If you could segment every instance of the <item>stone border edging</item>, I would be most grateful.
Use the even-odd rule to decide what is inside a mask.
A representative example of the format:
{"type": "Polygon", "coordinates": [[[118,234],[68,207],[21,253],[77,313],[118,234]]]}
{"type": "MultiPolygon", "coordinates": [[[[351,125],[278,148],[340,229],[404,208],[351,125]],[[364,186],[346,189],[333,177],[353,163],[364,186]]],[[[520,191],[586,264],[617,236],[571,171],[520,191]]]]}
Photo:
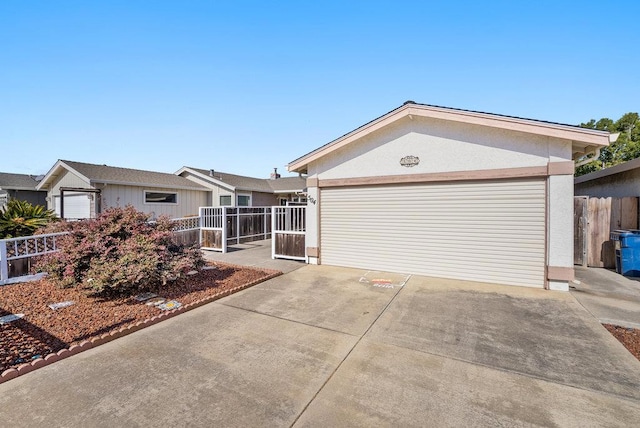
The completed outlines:
{"type": "MultiPolygon", "coordinates": [[[[42,358],[38,358],[28,363],[22,364],[16,368],[11,368],[6,370],[0,374],[0,384],[61,360],[109,342],[183,313],[199,307],[281,275],[283,272],[267,269],[260,268],[259,270],[266,272],[267,276],[263,277],[242,285],[223,291],[188,304],[183,305],[179,308],[164,312],[152,317],[92,338],[73,345],[69,347],[47,355],[42,358]]],[[[231,264],[222,262],[221,265],[236,268],[251,268],[253,267],[231,264]]]]}

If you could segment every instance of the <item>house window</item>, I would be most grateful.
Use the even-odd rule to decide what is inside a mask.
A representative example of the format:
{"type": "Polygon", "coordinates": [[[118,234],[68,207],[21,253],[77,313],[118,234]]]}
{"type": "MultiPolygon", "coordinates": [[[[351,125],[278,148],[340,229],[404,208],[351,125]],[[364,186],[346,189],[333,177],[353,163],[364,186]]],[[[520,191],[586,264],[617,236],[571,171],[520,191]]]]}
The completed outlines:
{"type": "Polygon", "coordinates": [[[251,198],[251,196],[249,195],[237,195],[237,206],[241,206],[239,207],[246,206],[250,206],[251,198]]]}
{"type": "Polygon", "coordinates": [[[220,206],[231,206],[232,204],[232,199],[231,201],[232,196],[230,195],[222,195],[218,198],[220,198],[220,206]]]}
{"type": "Polygon", "coordinates": [[[144,191],[144,199],[146,204],[177,204],[178,197],[177,193],[171,192],[164,192],[144,191]]]}

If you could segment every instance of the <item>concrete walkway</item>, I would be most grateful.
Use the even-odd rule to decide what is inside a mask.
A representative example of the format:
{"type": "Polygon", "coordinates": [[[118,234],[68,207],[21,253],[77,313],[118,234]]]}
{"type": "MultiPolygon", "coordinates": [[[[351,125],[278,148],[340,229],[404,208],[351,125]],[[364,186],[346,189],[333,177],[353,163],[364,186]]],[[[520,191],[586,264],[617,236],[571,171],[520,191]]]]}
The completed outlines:
{"type": "Polygon", "coordinates": [[[14,427],[55,426],[75,427],[186,426],[551,426],[635,426],[640,418],[640,364],[568,293],[454,281],[412,276],[404,286],[398,286],[397,276],[381,273],[367,275],[368,281],[363,282],[364,271],[322,266],[305,266],[290,273],[0,385],[0,412],[2,425],[14,427]]]}
{"type": "Polygon", "coordinates": [[[206,260],[218,261],[245,266],[259,267],[276,270],[286,273],[297,269],[305,265],[305,262],[285,259],[272,259],[272,254],[271,239],[240,244],[230,245],[227,253],[223,253],[214,251],[203,251],[206,260]]]}
{"type": "Polygon", "coordinates": [[[592,315],[602,323],[612,324],[632,328],[640,329],[640,278],[628,278],[618,274],[612,270],[601,268],[576,267],[576,278],[579,283],[572,284],[570,292],[592,315]]]}

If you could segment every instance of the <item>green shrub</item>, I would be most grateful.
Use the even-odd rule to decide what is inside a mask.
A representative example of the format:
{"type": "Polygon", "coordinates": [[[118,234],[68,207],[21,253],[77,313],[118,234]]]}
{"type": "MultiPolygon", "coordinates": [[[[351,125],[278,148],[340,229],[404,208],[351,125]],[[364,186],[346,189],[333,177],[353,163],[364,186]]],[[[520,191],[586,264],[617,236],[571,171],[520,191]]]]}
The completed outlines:
{"type": "Polygon", "coordinates": [[[0,239],[28,236],[33,235],[36,230],[43,227],[56,218],[55,214],[52,210],[48,210],[44,207],[40,205],[33,205],[28,202],[15,199],[11,199],[4,207],[0,209],[0,239]]]}
{"type": "Polygon", "coordinates": [[[96,219],[73,222],[62,222],[49,228],[45,233],[64,230],[71,233],[58,238],[57,244],[60,251],[43,257],[38,262],[36,268],[41,271],[48,272],[50,280],[63,287],[77,286],[91,293],[107,296],[127,294],[145,290],[157,290],[169,281],[175,280],[191,270],[199,268],[205,264],[200,249],[177,244],[173,237],[171,221],[165,216],[154,222],[149,222],[149,216],[136,210],[130,206],[123,208],[110,208],[96,219]]]}

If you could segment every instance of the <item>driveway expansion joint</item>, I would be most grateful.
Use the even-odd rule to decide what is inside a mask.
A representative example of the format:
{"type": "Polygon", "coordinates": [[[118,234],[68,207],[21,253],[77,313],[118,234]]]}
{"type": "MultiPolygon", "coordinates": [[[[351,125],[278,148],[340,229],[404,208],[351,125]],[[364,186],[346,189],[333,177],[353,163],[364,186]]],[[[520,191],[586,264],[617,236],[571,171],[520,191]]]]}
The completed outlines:
{"type": "Polygon", "coordinates": [[[336,373],[358,345],[380,318],[384,314],[400,293],[405,288],[404,286],[398,288],[396,292],[393,296],[376,317],[365,331],[357,340],[339,363],[327,378],[309,401],[303,408],[291,423],[290,428],[294,426],[301,417],[336,373]]]}
{"type": "MultiPolygon", "coordinates": [[[[484,368],[503,373],[507,373],[541,381],[546,383],[559,385],[578,390],[607,395],[608,396],[636,403],[640,402],[637,398],[601,390],[586,388],[556,380],[553,380],[531,374],[510,369],[481,363],[443,354],[405,347],[394,344],[367,338],[368,341],[400,349],[407,350],[427,355],[459,362],[484,368]]],[[[360,342],[360,339],[356,344],[360,342]]]]}
{"type": "Polygon", "coordinates": [[[217,301],[216,300],[215,304],[235,309],[241,310],[259,315],[270,317],[276,319],[295,323],[296,324],[302,325],[319,329],[331,332],[338,333],[352,337],[361,337],[361,336],[330,328],[316,325],[271,314],[230,304],[217,301]]]}

